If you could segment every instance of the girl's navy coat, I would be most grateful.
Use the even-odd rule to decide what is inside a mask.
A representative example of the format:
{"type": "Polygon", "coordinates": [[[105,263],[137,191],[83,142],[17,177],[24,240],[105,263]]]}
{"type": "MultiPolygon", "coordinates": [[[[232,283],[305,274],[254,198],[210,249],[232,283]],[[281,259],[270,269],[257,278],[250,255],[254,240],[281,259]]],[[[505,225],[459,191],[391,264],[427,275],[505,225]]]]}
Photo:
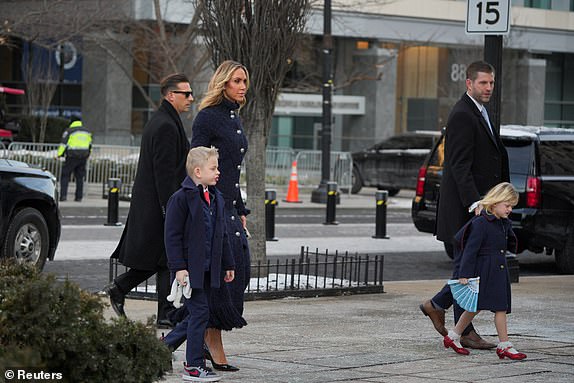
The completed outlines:
{"type": "Polygon", "coordinates": [[[500,219],[483,211],[480,215],[473,218],[455,234],[455,246],[454,257],[455,269],[454,278],[471,278],[480,276],[478,303],[478,310],[504,311],[511,313],[511,293],[510,280],[506,260],[506,249],[516,253],[516,237],[512,229],[512,225],[510,219],[500,219]]]}
{"type": "MultiPolygon", "coordinates": [[[[188,269],[191,288],[203,289],[205,267],[205,254],[206,242],[205,235],[206,231],[203,208],[203,201],[200,195],[200,190],[190,178],[186,177],[182,183],[182,187],[172,195],[167,204],[165,227],[165,242],[169,268],[172,273],[184,269],[188,269]]],[[[230,248],[224,220],[224,200],[221,194],[217,189],[210,187],[210,193],[215,195],[216,220],[211,245],[211,262],[210,271],[212,288],[219,288],[225,271],[234,269],[234,263],[230,248]]]]}

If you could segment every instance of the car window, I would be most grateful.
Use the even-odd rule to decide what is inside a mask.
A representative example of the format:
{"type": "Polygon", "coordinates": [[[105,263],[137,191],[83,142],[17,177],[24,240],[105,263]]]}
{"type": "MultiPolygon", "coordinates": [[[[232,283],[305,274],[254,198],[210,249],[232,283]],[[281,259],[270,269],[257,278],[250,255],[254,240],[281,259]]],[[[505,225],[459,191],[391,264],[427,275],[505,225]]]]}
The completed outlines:
{"type": "Polygon", "coordinates": [[[566,176],[570,176],[574,175],[574,141],[540,141],[540,167],[542,175],[566,176]]]}
{"type": "Polygon", "coordinates": [[[533,143],[529,140],[503,140],[504,144],[508,152],[510,173],[513,174],[528,175],[532,163],[533,143]]]}

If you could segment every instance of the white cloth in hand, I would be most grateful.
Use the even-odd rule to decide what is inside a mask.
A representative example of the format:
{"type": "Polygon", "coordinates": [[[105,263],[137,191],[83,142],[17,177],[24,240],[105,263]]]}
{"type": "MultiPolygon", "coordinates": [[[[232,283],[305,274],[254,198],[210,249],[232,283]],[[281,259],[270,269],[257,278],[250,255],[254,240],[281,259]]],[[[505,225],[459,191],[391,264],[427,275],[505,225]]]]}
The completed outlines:
{"type": "Polygon", "coordinates": [[[175,278],[172,284],[170,295],[167,296],[167,300],[170,302],[173,302],[173,307],[178,308],[182,306],[182,296],[188,299],[191,297],[192,289],[190,285],[189,276],[186,276],[184,280],[186,282],[185,286],[181,285],[175,278]]]}

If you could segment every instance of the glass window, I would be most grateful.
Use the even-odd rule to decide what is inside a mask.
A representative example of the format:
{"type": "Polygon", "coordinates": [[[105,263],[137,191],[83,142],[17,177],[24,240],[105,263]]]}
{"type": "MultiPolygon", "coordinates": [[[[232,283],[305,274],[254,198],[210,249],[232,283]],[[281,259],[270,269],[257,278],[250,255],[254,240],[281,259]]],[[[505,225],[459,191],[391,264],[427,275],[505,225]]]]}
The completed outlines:
{"type": "Polygon", "coordinates": [[[542,141],[540,144],[540,167],[542,175],[571,176],[574,172],[574,142],[570,141],[542,141]]]}
{"type": "Polygon", "coordinates": [[[524,4],[526,8],[527,7],[545,9],[551,9],[552,1],[550,0],[525,0],[524,4]]]}
{"type": "Polygon", "coordinates": [[[534,145],[532,141],[520,139],[508,139],[503,137],[502,139],[507,150],[509,158],[509,162],[510,178],[511,182],[519,193],[523,193],[526,189],[527,177],[531,174],[530,172],[533,162],[534,145]]]}
{"type": "Polygon", "coordinates": [[[508,140],[503,138],[503,141],[508,153],[510,173],[513,174],[528,175],[531,166],[532,142],[523,140],[509,139],[508,140]]]}

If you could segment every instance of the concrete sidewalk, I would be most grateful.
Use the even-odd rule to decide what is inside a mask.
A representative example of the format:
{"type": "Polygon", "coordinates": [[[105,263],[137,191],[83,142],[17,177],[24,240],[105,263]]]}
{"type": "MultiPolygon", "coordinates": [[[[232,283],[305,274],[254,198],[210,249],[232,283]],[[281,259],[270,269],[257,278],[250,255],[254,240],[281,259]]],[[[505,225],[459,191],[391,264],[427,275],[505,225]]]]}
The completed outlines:
{"type": "MultiPolygon", "coordinates": [[[[230,364],[240,366],[240,372],[222,373],[224,382],[283,383],[305,382],[465,382],[573,382],[574,375],[574,276],[553,276],[548,277],[522,277],[519,284],[513,284],[513,313],[508,316],[510,338],[518,349],[529,356],[523,361],[499,360],[494,350],[482,351],[471,350],[471,356],[462,356],[443,348],[442,339],[418,308],[420,302],[432,296],[444,284],[443,280],[397,282],[385,282],[385,294],[314,298],[288,298],[279,300],[247,302],[245,315],[249,325],[242,329],[223,334],[230,364]]],[[[155,311],[155,302],[128,300],[126,308],[129,318],[143,321],[155,311]]],[[[497,341],[492,312],[483,312],[475,320],[476,327],[488,340],[497,341]]],[[[165,382],[180,382],[185,349],[183,345],[174,355],[173,372],[166,377],[165,382]]],[[[453,325],[450,311],[447,316],[447,326],[453,325]]]]}

